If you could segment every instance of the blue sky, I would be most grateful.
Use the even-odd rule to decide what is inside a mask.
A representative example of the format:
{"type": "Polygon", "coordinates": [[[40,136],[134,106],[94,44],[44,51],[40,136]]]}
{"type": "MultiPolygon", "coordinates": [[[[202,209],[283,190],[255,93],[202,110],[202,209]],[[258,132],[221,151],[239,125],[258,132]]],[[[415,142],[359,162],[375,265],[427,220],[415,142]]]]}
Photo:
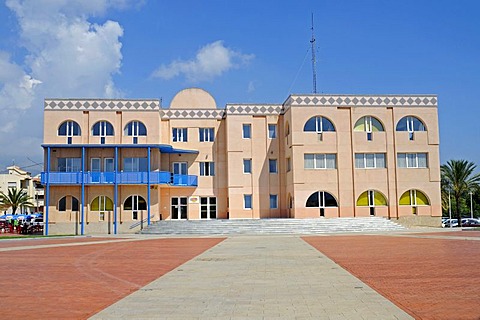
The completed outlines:
{"type": "Polygon", "coordinates": [[[370,94],[438,94],[441,150],[441,163],[451,159],[467,159],[480,165],[480,152],[478,146],[480,131],[476,117],[480,115],[480,101],[475,97],[480,87],[480,2],[473,0],[456,1],[420,0],[385,1],[375,0],[220,1],[40,0],[8,0],[0,5],[0,148],[0,168],[14,163],[27,166],[44,161],[41,148],[43,99],[47,97],[94,97],[161,98],[166,106],[176,93],[186,87],[200,87],[210,92],[220,106],[230,103],[282,103],[290,93],[311,93],[312,85],[309,46],[311,17],[314,12],[317,44],[317,92],[329,93],[370,94]]]}

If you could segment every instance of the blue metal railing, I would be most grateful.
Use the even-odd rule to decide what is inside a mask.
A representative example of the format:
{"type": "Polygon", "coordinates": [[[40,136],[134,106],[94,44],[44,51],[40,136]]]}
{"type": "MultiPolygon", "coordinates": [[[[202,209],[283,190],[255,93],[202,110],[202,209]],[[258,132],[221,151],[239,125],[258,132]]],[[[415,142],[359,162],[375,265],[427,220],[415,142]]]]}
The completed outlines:
{"type": "MultiPolygon", "coordinates": [[[[149,178],[149,172],[118,172],[116,175],[116,180],[118,184],[147,184],[150,178],[150,184],[169,184],[175,186],[198,186],[198,180],[197,176],[191,175],[179,175],[164,171],[152,171],[149,178]]],[[[67,185],[82,184],[82,172],[49,172],[49,183],[53,185],[67,185]]],[[[115,172],[85,172],[83,176],[85,184],[115,184],[115,172]]],[[[41,180],[42,184],[45,184],[47,180],[47,173],[43,172],[41,174],[41,180]]]]}

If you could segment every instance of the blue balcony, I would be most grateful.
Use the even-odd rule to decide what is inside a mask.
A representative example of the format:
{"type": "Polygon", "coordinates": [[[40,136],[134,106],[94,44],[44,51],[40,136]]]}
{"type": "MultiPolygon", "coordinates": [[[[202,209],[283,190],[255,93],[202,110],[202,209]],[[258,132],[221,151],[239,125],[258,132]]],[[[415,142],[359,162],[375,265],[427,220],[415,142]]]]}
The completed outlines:
{"type": "MultiPolygon", "coordinates": [[[[193,175],[179,175],[164,171],[154,171],[152,172],[119,172],[115,174],[114,172],[87,172],[82,174],[81,172],[50,172],[48,175],[50,185],[78,185],[82,183],[82,175],[84,183],[88,185],[107,184],[114,184],[116,179],[117,184],[121,185],[130,184],[147,184],[150,177],[150,184],[163,184],[175,186],[198,186],[198,177],[193,175]]],[[[43,172],[41,174],[41,180],[42,184],[46,184],[47,180],[47,173],[43,172]]]]}

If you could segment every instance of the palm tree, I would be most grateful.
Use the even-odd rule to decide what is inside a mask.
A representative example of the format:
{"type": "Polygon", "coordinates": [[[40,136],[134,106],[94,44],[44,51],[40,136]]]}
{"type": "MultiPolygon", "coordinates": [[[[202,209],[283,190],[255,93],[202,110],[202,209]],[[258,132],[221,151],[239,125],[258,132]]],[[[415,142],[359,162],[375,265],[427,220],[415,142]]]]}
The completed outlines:
{"type": "Polygon", "coordinates": [[[33,207],[35,205],[29,201],[33,198],[28,196],[26,190],[14,188],[8,188],[8,195],[0,191],[0,202],[3,206],[7,208],[12,207],[12,214],[15,214],[18,207],[23,206],[33,207]]]}
{"type": "Polygon", "coordinates": [[[476,167],[475,163],[465,160],[450,160],[446,164],[441,166],[442,181],[445,181],[448,185],[455,200],[455,204],[457,217],[459,226],[461,226],[460,199],[468,194],[468,192],[478,187],[480,183],[480,173],[474,174],[476,167]]]}

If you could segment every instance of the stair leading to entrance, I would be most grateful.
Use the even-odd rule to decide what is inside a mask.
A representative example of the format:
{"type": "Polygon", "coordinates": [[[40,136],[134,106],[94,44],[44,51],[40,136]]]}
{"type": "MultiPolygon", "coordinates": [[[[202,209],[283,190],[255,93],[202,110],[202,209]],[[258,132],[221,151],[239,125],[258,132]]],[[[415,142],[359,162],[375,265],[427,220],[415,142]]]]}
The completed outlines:
{"type": "Polygon", "coordinates": [[[140,233],[145,234],[160,234],[167,235],[171,234],[180,235],[201,235],[205,234],[212,235],[247,234],[316,234],[331,233],[376,232],[400,231],[408,229],[391,220],[378,217],[366,217],[364,218],[337,218],[325,219],[321,218],[313,219],[252,219],[212,220],[166,220],[155,222],[143,229],[140,233]]]}

